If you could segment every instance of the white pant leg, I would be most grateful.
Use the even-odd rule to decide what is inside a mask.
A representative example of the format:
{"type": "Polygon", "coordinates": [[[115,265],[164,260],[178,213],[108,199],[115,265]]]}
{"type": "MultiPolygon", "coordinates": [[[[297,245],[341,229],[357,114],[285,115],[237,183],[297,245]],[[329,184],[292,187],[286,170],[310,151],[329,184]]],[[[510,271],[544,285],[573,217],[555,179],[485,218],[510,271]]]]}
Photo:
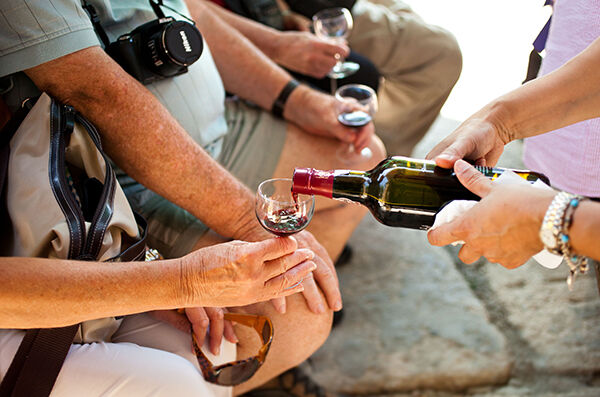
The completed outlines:
{"type": "MultiPolygon", "coordinates": [[[[72,346],[50,395],[54,397],[73,396],[125,396],[129,397],[146,396],[182,396],[231,397],[232,388],[217,386],[204,381],[195,361],[189,336],[168,325],[157,321],[146,315],[137,315],[123,320],[124,332],[119,330],[115,336],[119,343],[96,343],[72,346]],[[182,355],[173,354],[180,351],[182,355]]],[[[0,376],[4,376],[25,333],[17,330],[0,330],[0,376]]],[[[228,343],[222,346],[220,358],[209,357],[215,363],[235,360],[235,345],[228,343]]]]}

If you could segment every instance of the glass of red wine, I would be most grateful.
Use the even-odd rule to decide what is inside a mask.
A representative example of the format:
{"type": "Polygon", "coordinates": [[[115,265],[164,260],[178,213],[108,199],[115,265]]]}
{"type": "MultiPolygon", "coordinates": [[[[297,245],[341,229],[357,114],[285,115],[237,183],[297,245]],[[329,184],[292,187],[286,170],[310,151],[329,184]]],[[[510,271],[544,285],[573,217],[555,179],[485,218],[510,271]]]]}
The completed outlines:
{"type": "Polygon", "coordinates": [[[314,211],[315,201],[314,196],[292,193],[292,180],[285,178],[277,178],[264,181],[258,186],[255,204],[255,212],[259,222],[263,228],[279,237],[289,236],[306,228],[312,218],[314,211]]]}
{"type": "MultiPolygon", "coordinates": [[[[342,124],[349,127],[359,128],[364,126],[371,122],[378,109],[377,96],[373,89],[368,86],[360,84],[349,84],[343,86],[336,90],[335,94],[337,119],[342,124]]],[[[356,152],[353,144],[345,144],[340,147],[336,154],[339,160],[347,164],[355,164],[372,158],[372,152],[368,147],[364,148],[359,152],[356,152]]]]}

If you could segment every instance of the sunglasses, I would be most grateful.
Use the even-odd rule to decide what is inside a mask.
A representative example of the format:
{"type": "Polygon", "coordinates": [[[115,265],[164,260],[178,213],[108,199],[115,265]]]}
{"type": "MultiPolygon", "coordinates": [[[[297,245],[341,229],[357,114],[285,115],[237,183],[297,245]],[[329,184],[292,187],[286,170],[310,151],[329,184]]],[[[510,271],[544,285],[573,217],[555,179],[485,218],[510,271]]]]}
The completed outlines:
{"type": "Polygon", "coordinates": [[[224,313],[224,319],[235,322],[242,325],[253,328],[261,338],[263,345],[259,350],[256,356],[216,366],[211,363],[198,345],[195,334],[192,332],[193,347],[204,378],[206,381],[224,386],[234,386],[244,382],[254,375],[263,363],[270,348],[273,336],[273,327],[270,319],[267,317],[255,315],[231,313],[224,313]]]}

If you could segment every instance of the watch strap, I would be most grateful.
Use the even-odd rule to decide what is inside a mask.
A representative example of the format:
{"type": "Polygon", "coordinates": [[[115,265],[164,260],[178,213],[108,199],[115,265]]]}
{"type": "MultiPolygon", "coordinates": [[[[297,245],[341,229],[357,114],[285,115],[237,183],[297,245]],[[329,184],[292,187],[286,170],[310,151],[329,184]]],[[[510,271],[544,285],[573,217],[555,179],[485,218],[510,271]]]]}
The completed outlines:
{"type": "Polygon", "coordinates": [[[271,112],[276,116],[283,119],[283,114],[285,105],[289,97],[294,90],[298,87],[300,83],[296,79],[291,79],[283,88],[274,102],[272,106],[271,112]]]}

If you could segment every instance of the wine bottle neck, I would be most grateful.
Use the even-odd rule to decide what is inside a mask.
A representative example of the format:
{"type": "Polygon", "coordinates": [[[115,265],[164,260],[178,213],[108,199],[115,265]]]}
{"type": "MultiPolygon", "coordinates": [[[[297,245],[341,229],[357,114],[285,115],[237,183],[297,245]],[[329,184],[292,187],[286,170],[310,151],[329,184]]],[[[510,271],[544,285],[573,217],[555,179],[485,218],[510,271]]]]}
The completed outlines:
{"type": "Polygon", "coordinates": [[[310,168],[295,168],[292,180],[292,192],[298,194],[318,195],[332,198],[334,174],[334,171],[323,171],[310,168]]]}
{"type": "Polygon", "coordinates": [[[344,170],[325,171],[308,168],[295,168],[292,180],[292,192],[299,194],[318,195],[330,198],[346,198],[355,201],[363,202],[365,198],[365,188],[368,178],[364,172],[344,170]]]}

